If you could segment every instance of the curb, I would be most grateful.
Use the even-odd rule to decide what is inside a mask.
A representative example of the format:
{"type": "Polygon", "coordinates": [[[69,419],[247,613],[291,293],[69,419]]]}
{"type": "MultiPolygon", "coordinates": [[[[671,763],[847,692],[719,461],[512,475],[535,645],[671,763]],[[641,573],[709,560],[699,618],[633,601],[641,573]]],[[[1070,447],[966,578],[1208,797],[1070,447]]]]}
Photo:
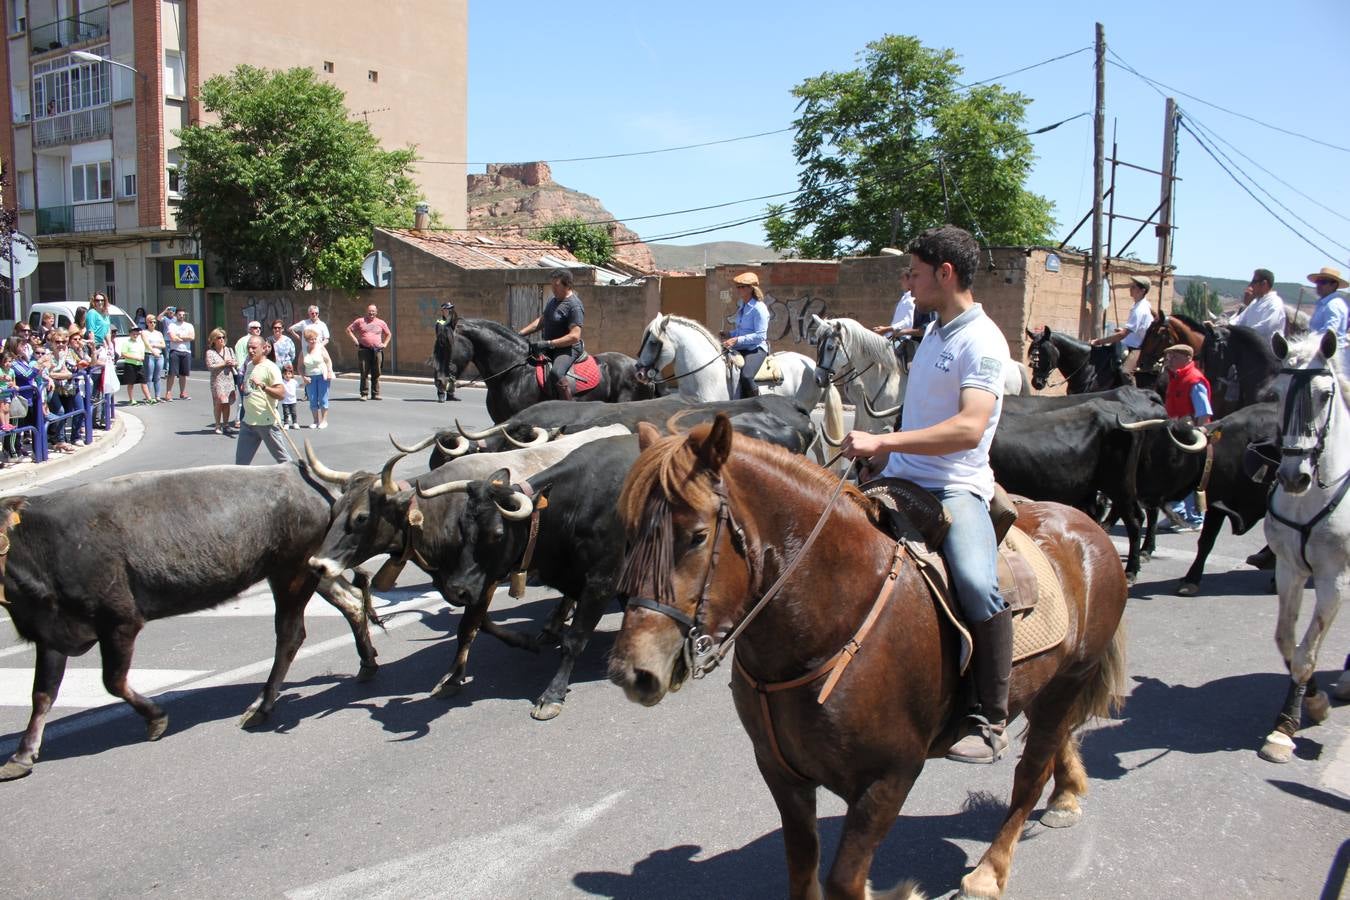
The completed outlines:
{"type": "MultiPolygon", "coordinates": [[[[433,377],[400,375],[381,374],[380,378],[381,382],[405,384],[413,384],[433,386],[435,381],[433,377]]],[[[359,372],[335,372],[335,380],[359,380],[359,372]]],[[[482,381],[481,380],[456,380],[456,387],[482,386],[482,381]]]]}
{"type": "Polygon", "coordinates": [[[82,445],[75,453],[50,456],[46,463],[9,466],[0,471],[0,493],[11,494],[25,491],[80,472],[127,452],[137,444],[144,435],[144,426],[139,418],[119,409],[110,429],[96,437],[93,445],[82,445]]]}

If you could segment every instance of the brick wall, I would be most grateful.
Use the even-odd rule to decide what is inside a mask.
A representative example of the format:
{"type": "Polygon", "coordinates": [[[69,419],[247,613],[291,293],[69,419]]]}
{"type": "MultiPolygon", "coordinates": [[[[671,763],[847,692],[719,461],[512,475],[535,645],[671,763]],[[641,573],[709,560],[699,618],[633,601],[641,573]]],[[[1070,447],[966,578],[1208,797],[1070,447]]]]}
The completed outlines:
{"type": "Polygon", "coordinates": [[[160,28],[162,4],[159,0],[133,0],[134,42],[134,65],[141,75],[135,77],[135,114],[139,146],[137,157],[137,179],[139,224],[143,227],[166,227],[166,160],[163,139],[164,128],[163,85],[163,44],[160,28]]]}

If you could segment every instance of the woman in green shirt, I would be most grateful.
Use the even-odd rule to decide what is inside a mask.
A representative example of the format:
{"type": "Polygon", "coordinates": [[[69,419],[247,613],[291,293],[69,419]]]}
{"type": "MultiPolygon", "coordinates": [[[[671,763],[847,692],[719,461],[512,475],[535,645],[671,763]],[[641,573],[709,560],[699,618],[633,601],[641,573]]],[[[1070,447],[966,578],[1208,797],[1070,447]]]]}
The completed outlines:
{"type": "Polygon", "coordinates": [[[147,348],[142,339],[140,326],[133,323],[130,329],[129,338],[122,351],[120,360],[123,364],[123,371],[119,376],[120,380],[128,388],[127,405],[133,405],[133,386],[139,384],[143,398],[140,402],[147,405],[153,402],[143,376],[146,352],[147,348]]]}

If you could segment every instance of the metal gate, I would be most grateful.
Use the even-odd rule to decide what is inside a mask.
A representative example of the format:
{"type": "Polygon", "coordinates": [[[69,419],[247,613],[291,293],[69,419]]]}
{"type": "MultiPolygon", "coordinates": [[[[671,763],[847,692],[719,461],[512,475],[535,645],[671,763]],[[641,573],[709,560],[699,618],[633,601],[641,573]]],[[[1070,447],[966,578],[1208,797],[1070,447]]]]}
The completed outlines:
{"type": "Polygon", "coordinates": [[[543,286],[535,284],[518,284],[508,286],[507,305],[507,324],[513,329],[518,330],[531,322],[543,312],[543,286]]]}

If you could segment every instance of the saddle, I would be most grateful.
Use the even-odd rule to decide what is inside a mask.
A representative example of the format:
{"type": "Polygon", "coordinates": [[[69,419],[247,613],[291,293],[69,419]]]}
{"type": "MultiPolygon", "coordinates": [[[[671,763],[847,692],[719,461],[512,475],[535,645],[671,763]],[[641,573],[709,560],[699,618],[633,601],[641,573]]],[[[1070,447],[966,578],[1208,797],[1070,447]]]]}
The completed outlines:
{"type": "MultiPolygon", "coordinates": [[[[599,386],[602,379],[601,370],[595,358],[588,354],[584,354],[573,362],[566,377],[574,381],[573,396],[580,395],[599,386]]],[[[532,361],[535,368],[536,381],[542,392],[549,393],[547,378],[552,361],[542,357],[535,357],[532,361]]]]}
{"type": "MultiPolygon", "coordinates": [[[[768,384],[776,386],[783,383],[784,378],[780,364],[775,360],[775,354],[768,354],[764,360],[754,379],[755,384],[768,384]]],[[[732,352],[727,355],[728,368],[742,368],[744,364],[743,355],[738,352],[732,352]]]]}
{"type": "MultiPolygon", "coordinates": [[[[998,557],[999,590],[1013,615],[1013,662],[1034,656],[1061,644],[1067,634],[1068,612],[1061,586],[1051,563],[1034,539],[1015,525],[1017,517],[1016,503],[1026,499],[1014,500],[998,486],[989,510],[999,544],[998,557]]],[[[905,546],[923,577],[937,606],[957,633],[961,643],[960,673],[966,672],[974,643],[954,598],[946,566],[939,550],[952,521],[936,497],[914,483],[901,479],[879,479],[861,487],[864,494],[875,502],[879,527],[905,546]]]]}

